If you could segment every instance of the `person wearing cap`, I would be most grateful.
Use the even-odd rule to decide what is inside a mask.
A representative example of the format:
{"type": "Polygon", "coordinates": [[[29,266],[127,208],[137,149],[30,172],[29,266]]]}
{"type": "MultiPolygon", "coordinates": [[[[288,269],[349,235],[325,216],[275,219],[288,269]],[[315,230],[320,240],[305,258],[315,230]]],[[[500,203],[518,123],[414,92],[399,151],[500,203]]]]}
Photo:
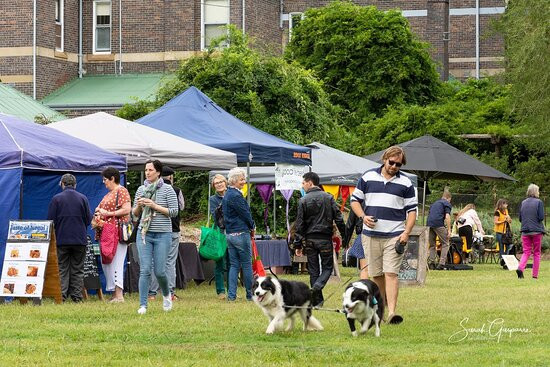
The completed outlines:
{"type": "MultiPolygon", "coordinates": [[[[171,217],[172,227],[172,240],[166,264],[166,274],[171,295],[172,300],[176,300],[178,298],[175,293],[176,281],[176,262],[178,255],[180,236],[180,225],[181,219],[179,213],[184,209],[185,203],[183,195],[181,190],[173,184],[174,180],[174,171],[171,167],[163,166],[162,171],[162,178],[165,183],[172,186],[176,194],[178,201],[178,213],[176,217],[171,217]]],[[[160,288],[153,270],[152,272],[152,278],[149,290],[149,299],[154,300],[160,288]]]]}
{"type": "Polygon", "coordinates": [[[60,184],[62,192],[54,196],[49,205],[47,219],[52,220],[54,224],[57,246],[58,262],[61,281],[62,296],[64,301],[70,297],[74,302],[82,302],[82,291],[84,272],[84,263],[86,251],[87,239],[87,228],[92,219],[92,214],[86,196],[76,191],[76,178],[71,174],[64,174],[61,179],[60,184]]]}

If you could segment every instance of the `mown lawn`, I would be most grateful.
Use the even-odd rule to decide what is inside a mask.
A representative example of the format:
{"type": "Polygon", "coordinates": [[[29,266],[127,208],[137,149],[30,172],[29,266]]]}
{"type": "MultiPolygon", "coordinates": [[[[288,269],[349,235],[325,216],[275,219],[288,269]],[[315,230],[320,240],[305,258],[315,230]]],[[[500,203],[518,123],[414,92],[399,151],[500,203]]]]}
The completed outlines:
{"type": "MultiPolygon", "coordinates": [[[[96,300],[78,304],[55,305],[47,299],[42,306],[21,305],[17,302],[0,306],[1,328],[0,366],[26,366],[33,365],[66,366],[287,366],[544,366],[550,365],[550,262],[543,261],[539,280],[531,279],[530,269],[526,271],[526,278],[520,281],[513,272],[504,271],[493,264],[475,265],[475,271],[457,271],[429,272],[426,286],[401,289],[399,309],[406,321],[400,326],[383,325],[381,338],[375,338],[372,331],[358,338],[351,338],[344,316],[333,312],[315,312],[325,329],[321,332],[302,332],[299,326],[292,332],[268,336],[264,334],[268,321],[254,304],[244,300],[243,289],[239,289],[240,298],[234,304],[218,300],[213,287],[205,284],[178,291],[181,298],[170,313],[163,313],[160,300],[150,304],[148,315],[137,316],[137,293],[127,297],[125,304],[107,304],[96,300]],[[467,328],[478,329],[466,332],[461,323],[467,328]]],[[[329,283],[325,296],[337,291],[326,303],[326,307],[340,308],[343,283],[329,283]]],[[[354,273],[354,269],[343,268],[343,281],[354,273]]],[[[283,277],[307,281],[307,276],[288,276],[283,277]]]]}

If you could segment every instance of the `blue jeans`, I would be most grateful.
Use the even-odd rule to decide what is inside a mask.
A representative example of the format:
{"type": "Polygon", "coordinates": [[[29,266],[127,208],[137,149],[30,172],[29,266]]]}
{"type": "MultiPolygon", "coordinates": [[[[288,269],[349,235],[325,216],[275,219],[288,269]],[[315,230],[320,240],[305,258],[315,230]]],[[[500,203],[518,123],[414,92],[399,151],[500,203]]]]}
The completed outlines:
{"type": "Polygon", "coordinates": [[[228,252],[226,252],[224,256],[222,258],[215,262],[215,279],[216,291],[218,295],[221,294],[225,294],[225,278],[226,264],[228,264],[229,263],[228,258],[228,252]]]}
{"type": "Polygon", "coordinates": [[[228,298],[231,302],[236,299],[238,280],[238,275],[241,267],[243,271],[244,284],[246,289],[246,298],[251,301],[252,297],[252,280],[253,276],[252,267],[252,254],[250,233],[247,232],[236,236],[226,235],[228,247],[230,266],[228,278],[228,298]]]}
{"type": "MultiPolygon", "coordinates": [[[[180,232],[171,232],[171,245],[168,254],[166,264],[166,275],[168,279],[168,284],[171,294],[175,294],[176,278],[176,263],[178,255],[180,235],[180,232]]],[[[156,295],[160,288],[156,277],[153,272],[149,292],[150,295],[156,295]]]]}
{"type": "Polygon", "coordinates": [[[499,254],[501,259],[503,257],[501,256],[507,254],[508,246],[502,243],[502,235],[504,234],[496,232],[495,234],[496,236],[496,240],[499,245],[499,254]]]}
{"type": "Polygon", "coordinates": [[[168,296],[170,294],[166,272],[166,264],[171,242],[172,232],[147,232],[145,238],[145,244],[140,233],[138,233],[136,241],[140,263],[140,274],[138,288],[139,288],[140,306],[147,306],[147,300],[149,288],[151,281],[151,271],[154,262],[154,272],[164,296],[168,296]]]}

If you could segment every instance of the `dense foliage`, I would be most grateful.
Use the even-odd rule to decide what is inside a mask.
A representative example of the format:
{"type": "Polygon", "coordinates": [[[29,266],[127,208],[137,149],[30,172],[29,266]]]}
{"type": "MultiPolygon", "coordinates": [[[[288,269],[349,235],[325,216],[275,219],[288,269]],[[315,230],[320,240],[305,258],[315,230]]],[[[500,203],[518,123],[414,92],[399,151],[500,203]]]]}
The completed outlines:
{"type": "Polygon", "coordinates": [[[440,88],[439,77],[425,45],[414,36],[405,17],[398,11],[381,11],[372,6],[359,6],[348,2],[336,1],[324,7],[306,10],[305,17],[293,31],[291,40],[286,50],[286,59],[295,60],[312,71],[323,81],[332,101],[348,110],[351,114],[348,123],[351,127],[357,122],[367,122],[372,115],[381,116],[389,105],[408,103],[423,105],[436,99],[440,88]]]}
{"type": "Polygon", "coordinates": [[[512,83],[512,105],[529,133],[534,126],[537,132],[547,138],[544,145],[537,142],[537,146],[546,150],[550,147],[550,90],[550,1],[530,0],[509,0],[506,11],[498,23],[498,28],[504,36],[506,47],[506,79],[512,83]]]}
{"type": "Polygon", "coordinates": [[[460,149],[473,149],[479,153],[489,149],[495,150],[489,140],[477,146],[461,138],[461,134],[483,133],[495,135],[503,143],[514,134],[516,119],[509,103],[509,86],[503,86],[489,79],[470,80],[465,83],[453,82],[446,84],[439,101],[423,106],[414,104],[391,106],[386,114],[370,123],[359,126],[357,130],[359,135],[363,136],[362,145],[357,153],[366,154],[381,150],[391,145],[403,142],[428,134],[438,138],[460,149]]]}

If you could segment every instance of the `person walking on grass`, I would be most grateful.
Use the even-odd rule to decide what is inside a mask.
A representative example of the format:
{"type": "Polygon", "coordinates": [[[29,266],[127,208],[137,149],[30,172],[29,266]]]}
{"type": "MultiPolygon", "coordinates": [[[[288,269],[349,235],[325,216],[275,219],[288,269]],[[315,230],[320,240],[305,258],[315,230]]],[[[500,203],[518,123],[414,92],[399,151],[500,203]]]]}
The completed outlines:
{"type": "Polygon", "coordinates": [[[436,270],[444,270],[446,264],[447,256],[449,249],[449,243],[451,235],[451,223],[450,214],[452,210],[451,199],[451,195],[448,190],[444,190],[442,198],[433,203],[430,207],[427,222],[429,229],[429,267],[436,270]],[[436,237],[439,237],[441,245],[441,252],[439,260],[439,264],[435,265],[436,257],[436,237]]]}
{"type": "Polygon", "coordinates": [[[406,244],[416,221],[417,203],[416,193],[413,185],[409,178],[400,173],[400,167],[406,163],[405,151],[397,146],[393,146],[385,150],[382,156],[383,166],[365,172],[358,182],[351,199],[351,205],[353,212],[363,220],[363,231],[362,238],[364,250],[368,260],[368,272],[380,289],[382,297],[386,302],[389,314],[387,320],[391,324],[400,324],[404,318],[396,313],[399,285],[398,275],[405,251],[397,244],[406,244]]]}
{"type": "Polygon", "coordinates": [[[345,224],[341,213],[332,195],[321,190],[319,186],[319,176],[313,172],[309,172],[303,175],[302,187],[306,191],[306,195],[300,199],[298,206],[298,212],[295,224],[295,248],[297,256],[302,256],[302,249],[304,245],[308,263],[308,271],[310,275],[310,284],[312,288],[312,306],[317,307],[322,306],[324,299],[322,291],[334,269],[333,256],[333,223],[335,223],[341,235],[345,235],[345,224]]]}
{"type": "Polygon", "coordinates": [[[533,261],[532,278],[538,279],[540,263],[542,236],[546,233],[543,222],[544,218],[544,207],[543,203],[539,198],[539,187],[534,184],[529,184],[527,191],[527,198],[521,204],[519,219],[521,223],[522,242],[523,248],[523,253],[517,270],[516,270],[518,278],[524,278],[524,271],[529,258],[533,253],[533,261]]]}

